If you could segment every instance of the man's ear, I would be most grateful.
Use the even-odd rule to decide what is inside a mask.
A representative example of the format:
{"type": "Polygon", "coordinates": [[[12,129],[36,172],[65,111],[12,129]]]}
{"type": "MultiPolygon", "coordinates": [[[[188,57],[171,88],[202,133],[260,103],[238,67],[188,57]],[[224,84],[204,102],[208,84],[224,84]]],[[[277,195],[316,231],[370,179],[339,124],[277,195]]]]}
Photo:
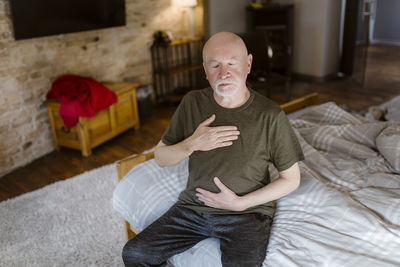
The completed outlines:
{"type": "Polygon", "coordinates": [[[252,54],[248,54],[247,59],[248,69],[248,73],[250,73],[252,64],[253,57],[252,54]]]}
{"type": "Polygon", "coordinates": [[[208,78],[206,66],[205,62],[203,60],[203,65],[202,63],[203,67],[203,68],[205,72],[205,76],[208,81],[208,78]]]}

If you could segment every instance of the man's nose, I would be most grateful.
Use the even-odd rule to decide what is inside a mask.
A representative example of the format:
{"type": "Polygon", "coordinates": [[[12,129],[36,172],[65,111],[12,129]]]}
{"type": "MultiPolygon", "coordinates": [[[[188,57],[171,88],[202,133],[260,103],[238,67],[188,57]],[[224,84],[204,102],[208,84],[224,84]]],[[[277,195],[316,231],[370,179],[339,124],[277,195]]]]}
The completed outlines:
{"type": "Polygon", "coordinates": [[[221,66],[221,70],[220,73],[221,79],[225,79],[229,77],[230,77],[230,71],[228,67],[226,66],[221,66]]]}

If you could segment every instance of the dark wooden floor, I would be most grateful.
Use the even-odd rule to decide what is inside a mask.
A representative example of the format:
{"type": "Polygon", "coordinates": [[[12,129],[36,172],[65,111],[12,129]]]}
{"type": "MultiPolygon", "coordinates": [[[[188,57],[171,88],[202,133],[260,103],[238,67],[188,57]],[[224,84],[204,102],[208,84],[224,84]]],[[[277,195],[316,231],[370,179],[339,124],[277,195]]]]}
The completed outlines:
{"type": "MultiPolygon", "coordinates": [[[[136,130],[130,130],[108,142],[94,149],[92,155],[86,158],[82,157],[79,151],[63,148],[59,151],[55,151],[40,158],[27,165],[16,170],[0,178],[0,201],[40,188],[54,182],[72,177],[85,171],[111,163],[123,158],[149,149],[156,145],[167,126],[175,107],[170,105],[166,105],[153,108],[152,116],[141,120],[141,127],[136,130]]],[[[320,102],[334,101],[339,104],[344,104],[355,110],[365,110],[372,105],[377,105],[400,94],[400,47],[375,45],[369,48],[367,69],[364,87],[351,79],[335,79],[328,82],[318,82],[295,81],[293,85],[293,98],[312,92],[318,92],[320,96],[320,102]]],[[[272,95],[272,99],[279,103],[284,103],[285,97],[278,92],[272,95]]]]}

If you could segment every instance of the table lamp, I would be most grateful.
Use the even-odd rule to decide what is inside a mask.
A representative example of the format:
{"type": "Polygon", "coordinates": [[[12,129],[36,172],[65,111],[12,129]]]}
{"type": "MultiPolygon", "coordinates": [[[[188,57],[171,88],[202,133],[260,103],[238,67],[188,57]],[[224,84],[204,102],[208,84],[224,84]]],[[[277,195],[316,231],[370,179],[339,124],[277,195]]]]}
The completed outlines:
{"type": "Polygon", "coordinates": [[[172,3],[174,6],[186,8],[188,9],[188,18],[189,32],[189,36],[190,38],[194,38],[196,35],[196,30],[195,19],[194,8],[197,4],[197,0],[172,0],[172,3]]]}

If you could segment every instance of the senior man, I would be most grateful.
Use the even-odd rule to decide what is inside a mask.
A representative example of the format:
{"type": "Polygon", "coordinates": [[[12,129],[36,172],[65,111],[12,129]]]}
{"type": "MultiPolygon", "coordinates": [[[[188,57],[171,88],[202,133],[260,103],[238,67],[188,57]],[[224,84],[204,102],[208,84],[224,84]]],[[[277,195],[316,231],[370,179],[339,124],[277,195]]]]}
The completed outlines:
{"type": "Polygon", "coordinates": [[[166,213],[126,244],[123,251],[123,261],[128,266],[164,266],[167,259],[190,248],[205,238],[214,237],[220,239],[221,259],[223,266],[260,266],[265,258],[275,200],[290,193],[298,187],[300,180],[298,162],[304,158],[300,145],[284,113],[278,105],[247,87],[246,80],[251,69],[252,55],[248,53],[243,40],[237,35],[227,32],[221,32],[212,36],[206,43],[203,50],[203,66],[211,88],[192,91],[185,96],[175,112],[167,129],[155,150],[155,161],[161,166],[174,165],[189,156],[189,175],[186,189],[180,194],[179,199],[166,213]],[[270,182],[269,167],[272,163],[279,170],[279,178],[270,182]]]}

